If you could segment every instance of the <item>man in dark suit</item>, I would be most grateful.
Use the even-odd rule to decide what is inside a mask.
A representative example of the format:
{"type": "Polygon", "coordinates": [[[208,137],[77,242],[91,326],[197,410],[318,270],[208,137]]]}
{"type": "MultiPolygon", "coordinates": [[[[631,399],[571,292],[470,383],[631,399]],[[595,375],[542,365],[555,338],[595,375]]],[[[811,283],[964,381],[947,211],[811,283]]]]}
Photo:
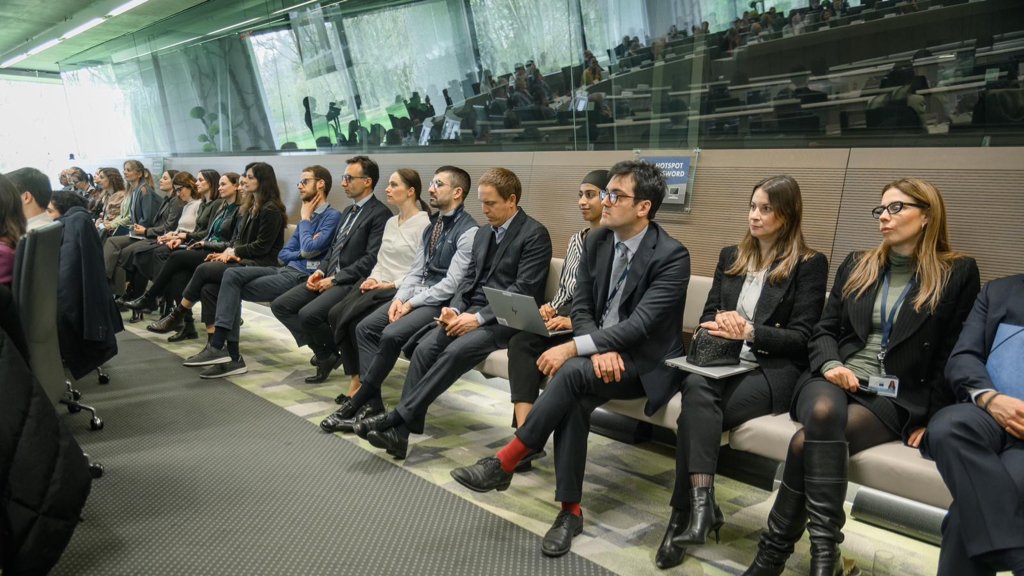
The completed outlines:
{"type": "Polygon", "coordinates": [[[666,367],[664,360],[682,355],[682,318],[690,272],[690,262],[687,250],[653,220],[667,190],[663,175],[654,165],[640,161],[623,161],[611,167],[608,189],[601,194],[604,208],[602,227],[589,234],[579,267],[571,314],[575,339],[547,350],[537,362],[539,369],[553,378],[514,438],[494,457],[483,458],[474,465],[455,469],[451,474],[458,482],[475,491],[505,490],[510,484],[515,466],[531,452],[542,450],[552,432],[555,436],[556,495],[562,509],[541,543],[544,555],[560,556],[570,551],[572,538],[582,532],[581,502],[590,413],[609,399],[648,398],[644,413],[651,415],[665,404],[678,389],[679,372],[666,367]]]}
{"type": "Polygon", "coordinates": [[[330,254],[308,278],[305,283],[294,287],[272,301],[271,308],[273,313],[291,332],[299,346],[308,344],[315,354],[318,371],[329,363],[334,368],[339,361],[332,331],[327,320],[330,309],[343,299],[356,282],[365,278],[375,265],[382,240],[385,223],[392,215],[386,205],[373,197],[373,189],[379,178],[379,166],[367,156],[356,156],[348,160],[342,184],[346,194],[355,203],[343,211],[340,223],[330,250],[330,254]]]}
{"type": "Polygon", "coordinates": [[[497,349],[507,347],[509,339],[518,331],[499,325],[483,290],[487,287],[532,296],[538,305],[542,304],[553,247],[547,229],[517,207],[522,195],[521,183],[515,173],[503,168],[493,168],[484,173],[478,185],[478,197],[489,226],[482,228],[475,236],[469,269],[451,300],[450,307],[442,308],[437,324],[420,339],[412,356],[400,403],[393,411],[356,422],[352,430],[375,446],[400,459],[406,456],[409,432],[422,433],[428,406],[461,376],[497,349]]]}
{"type": "Polygon", "coordinates": [[[990,281],[980,293],[946,365],[945,375],[961,403],[944,408],[930,420],[921,452],[933,458],[954,499],[944,523],[938,574],[942,576],[993,575],[997,572],[1010,571],[1016,576],[1024,575],[1024,396],[1024,377],[1020,370],[1024,356],[1024,274],[990,281]]]}

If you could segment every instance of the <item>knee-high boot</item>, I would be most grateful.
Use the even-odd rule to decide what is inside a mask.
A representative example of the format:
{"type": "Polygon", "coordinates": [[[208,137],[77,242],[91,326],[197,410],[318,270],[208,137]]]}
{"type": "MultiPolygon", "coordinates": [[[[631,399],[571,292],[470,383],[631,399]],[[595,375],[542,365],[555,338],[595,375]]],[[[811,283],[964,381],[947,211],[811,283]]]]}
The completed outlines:
{"type": "Polygon", "coordinates": [[[808,528],[811,544],[810,576],[840,576],[845,572],[839,546],[843,539],[842,529],[845,523],[844,504],[847,488],[849,454],[848,443],[840,441],[806,441],[804,448],[806,505],[808,518],[808,528]]]}
{"type": "Polygon", "coordinates": [[[744,572],[744,576],[777,576],[783,573],[786,561],[794,551],[794,545],[802,536],[807,519],[805,494],[790,489],[783,482],[768,517],[768,529],[761,534],[755,559],[748,569],[744,572]]]}

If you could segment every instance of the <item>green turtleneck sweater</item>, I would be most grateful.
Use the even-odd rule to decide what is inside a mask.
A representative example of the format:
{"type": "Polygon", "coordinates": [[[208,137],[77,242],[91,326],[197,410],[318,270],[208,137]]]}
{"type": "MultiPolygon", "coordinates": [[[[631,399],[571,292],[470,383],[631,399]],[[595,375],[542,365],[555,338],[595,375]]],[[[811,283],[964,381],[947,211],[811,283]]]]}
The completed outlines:
{"type": "MultiPolygon", "coordinates": [[[[825,363],[822,368],[822,373],[840,366],[844,366],[850,369],[858,378],[866,381],[872,376],[881,375],[881,369],[877,357],[881,347],[882,332],[881,309],[882,290],[878,289],[874,303],[871,330],[867,338],[865,347],[855,353],[846,360],[845,364],[838,361],[830,361],[825,363]]],[[[889,256],[890,281],[887,299],[888,313],[913,275],[914,269],[912,257],[900,255],[890,251],[889,256]]],[[[899,313],[898,309],[894,318],[894,325],[899,313]]]]}

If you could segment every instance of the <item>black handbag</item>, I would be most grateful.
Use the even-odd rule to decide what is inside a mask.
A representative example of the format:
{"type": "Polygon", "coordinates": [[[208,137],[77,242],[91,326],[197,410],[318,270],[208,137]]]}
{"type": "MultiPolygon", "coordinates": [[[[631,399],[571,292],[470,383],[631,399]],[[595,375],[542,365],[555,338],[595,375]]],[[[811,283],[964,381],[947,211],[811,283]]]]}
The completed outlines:
{"type": "Polygon", "coordinates": [[[739,364],[743,341],[712,336],[706,328],[701,327],[694,333],[686,359],[687,363],[700,367],[723,366],[735,365],[739,364]]]}

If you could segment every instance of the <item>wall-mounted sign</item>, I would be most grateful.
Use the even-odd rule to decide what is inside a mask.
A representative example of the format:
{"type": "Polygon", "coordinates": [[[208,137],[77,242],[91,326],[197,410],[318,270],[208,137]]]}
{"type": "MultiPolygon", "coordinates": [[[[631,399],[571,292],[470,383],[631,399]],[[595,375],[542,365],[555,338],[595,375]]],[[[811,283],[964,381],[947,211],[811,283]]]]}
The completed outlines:
{"type": "Polygon", "coordinates": [[[668,204],[688,206],[688,187],[691,170],[691,156],[653,156],[639,155],[638,159],[655,164],[663,172],[668,188],[668,192],[663,203],[668,204]]]}

